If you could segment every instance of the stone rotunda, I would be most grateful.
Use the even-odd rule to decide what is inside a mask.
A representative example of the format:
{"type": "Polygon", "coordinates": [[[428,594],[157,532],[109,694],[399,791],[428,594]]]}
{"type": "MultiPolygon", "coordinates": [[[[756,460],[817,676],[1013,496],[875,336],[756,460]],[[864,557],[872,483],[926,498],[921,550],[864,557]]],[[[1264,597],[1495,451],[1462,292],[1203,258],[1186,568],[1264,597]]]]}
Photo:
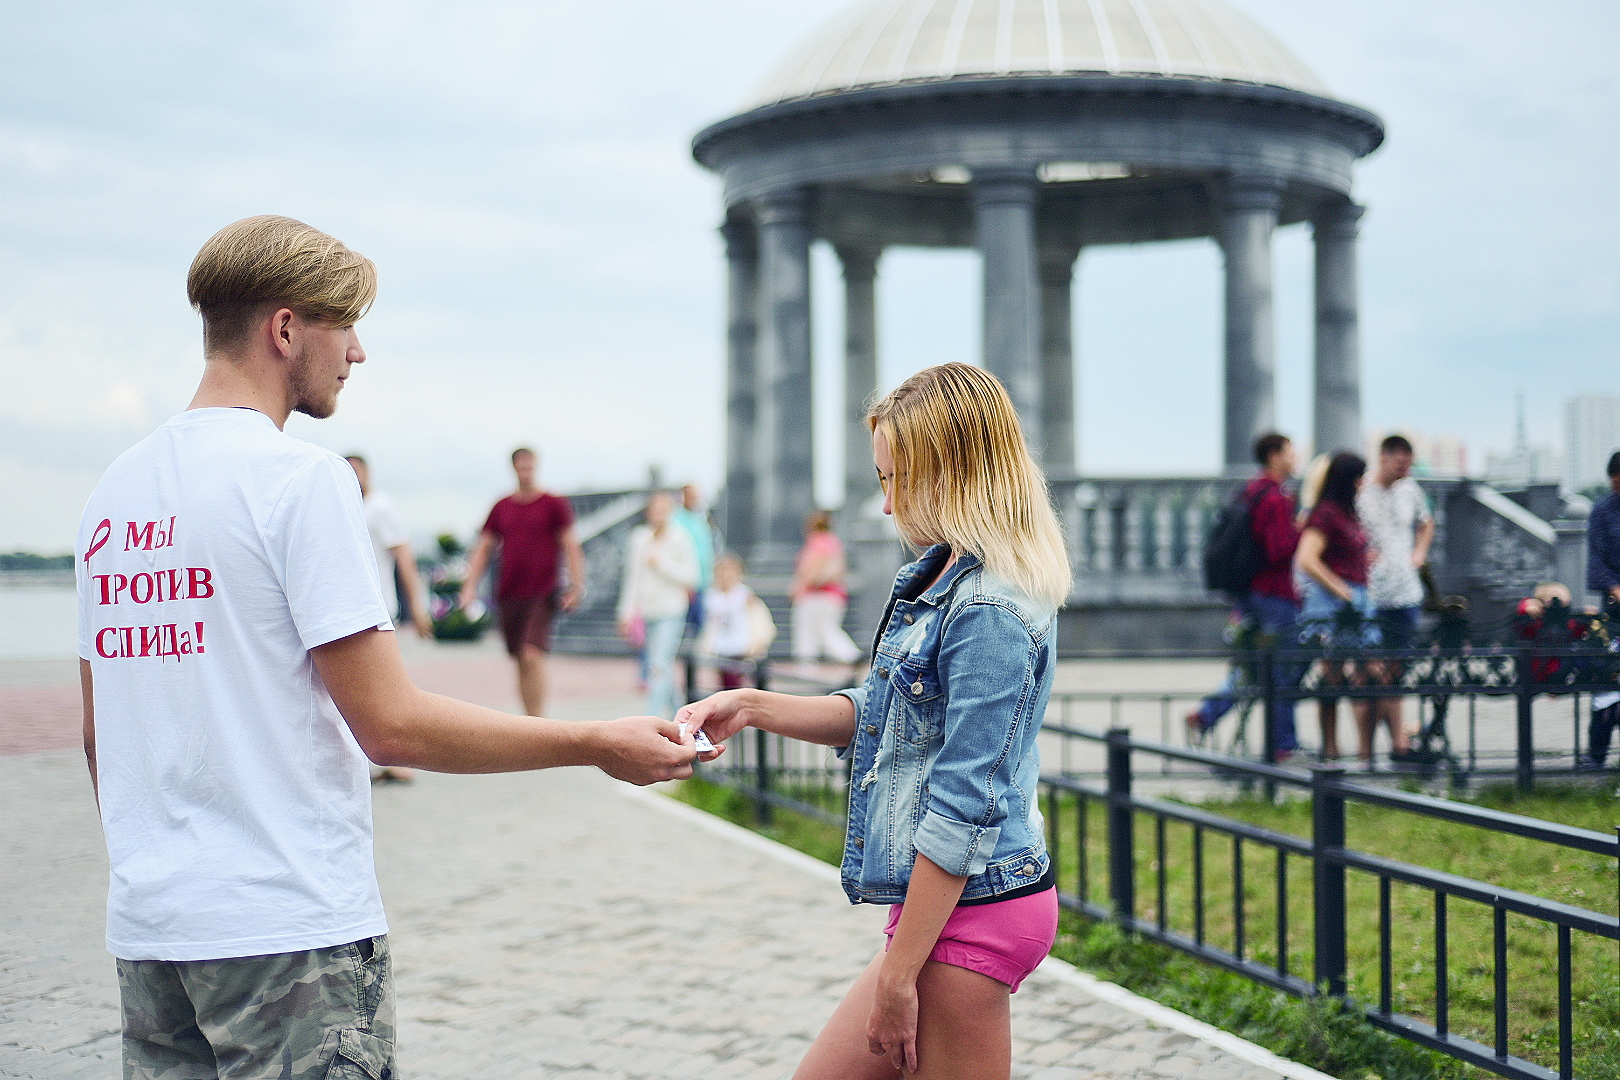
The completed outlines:
{"type": "Polygon", "coordinates": [[[1224,458],[1227,473],[1248,472],[1252,439],[1275,424],[1271,236],[1277,226],[1310,221],[1315,241],[1315,444],[1320,450],[1361,445],[1355,244],[1362,208],[1352,200],[1352,166],[1382,142],[1383,122],[1365,109],[1336,100],[1307,66],[1267,32],[1220,0],[866,0],[807,40],[768,75],[744,111],[697,134],[693,156],[723,178],[729,285],[728,438],[724,526],[731,545],[776,566],[798,547],[803,516],[813,506],[809,248],[817,238],[829,242],[841,260],[845,285],[846,493],[852,505],[873,488],[861,406],[876,386],[875,279],[882,251],[890,246],[977,247],[983,262],[983,363],[1007,384],[1036,451],[1055,482],[1075,477],[1070,294],[1076,256],[1085,246],[1211,237],[1223,248],[1225,269],[1224,458]]]}

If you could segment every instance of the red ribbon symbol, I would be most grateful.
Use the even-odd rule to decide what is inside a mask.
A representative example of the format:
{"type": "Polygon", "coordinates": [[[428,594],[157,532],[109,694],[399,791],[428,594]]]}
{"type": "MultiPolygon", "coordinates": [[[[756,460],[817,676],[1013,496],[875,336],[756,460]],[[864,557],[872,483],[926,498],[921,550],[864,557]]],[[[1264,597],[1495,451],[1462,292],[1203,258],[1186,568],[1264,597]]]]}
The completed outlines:
{"type": "Polygon", "coordinates": [[[98,552],[110,539],[112,531],[110,519],[103,519],[96,528],[89,546],[83,558],[87,565],[92,556],[98,552]]]}

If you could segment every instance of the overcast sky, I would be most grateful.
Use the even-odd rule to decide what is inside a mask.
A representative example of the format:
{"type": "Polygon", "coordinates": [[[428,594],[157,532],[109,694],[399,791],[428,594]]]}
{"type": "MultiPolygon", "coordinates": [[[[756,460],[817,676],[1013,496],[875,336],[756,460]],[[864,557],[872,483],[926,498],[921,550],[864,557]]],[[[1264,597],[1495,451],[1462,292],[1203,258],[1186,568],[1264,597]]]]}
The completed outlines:
{"type": "MultiPolygon", "coordinates": [[[[184,273],[198,246],[221,225],[256,212],[295,215],[377,260],[382,293],[360,332],[369,354],[329,422],[293,418],[288,431],[340,451],[362,450],[419,535],[472,532],[509,480],[504,458],[520,442],[541,449],[543,482],[562,491],[638,484],[650,463],[712,489],[722,470],[723,279],[718,181],[690,161],[690,136],[736,110],[778,57],[847,4],[844,0],[557,3],[310,0],[118,3],[7,4],[0,29],[0,440],[0,549],[67,550],[83,500],[110,459],[187,403],[200,369],[199,328],[184,299],[184,273]]],[[[1618,6],[1611,1],[1234,0],[1311,64],[1338,96],[1380,113],[1389,139],[1360,169],[1365,415],[1368,426],[1460,435],[1475,461],[1512,443],[1514,391],[1524,389],[1532,440],[1560,444],[1561,402],[1576,391],[1620,392],[1618,6]]],[[[1213,473],[1219,458],[1220,259],[1209,241],[1088,251],[1080,261],[1077,300],[1081,468],[1092,475],[1213,473]]],[[[880,268],[882,379],[886,388],[928,362],[977,359],[977,263],[972,253],[897,251],[880,268]]],[[[1280,424],[1309,437],[1310,247],[1305,228],[1277,234],[1280,424]]],[[[817,255],[821,498],[837,502],[836,369],[839,324],[831,259],[817,255]]]]}

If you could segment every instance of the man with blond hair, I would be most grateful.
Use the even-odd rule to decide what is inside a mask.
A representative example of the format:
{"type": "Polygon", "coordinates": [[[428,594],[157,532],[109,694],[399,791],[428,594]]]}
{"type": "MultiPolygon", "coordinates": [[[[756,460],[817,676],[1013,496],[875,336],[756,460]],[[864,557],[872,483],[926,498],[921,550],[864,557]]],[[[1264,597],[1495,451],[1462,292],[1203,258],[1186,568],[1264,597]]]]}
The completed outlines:
{"type": "Polygon", "coordinates": [[[387,929],[374,871],[367,760],[468,774],[590,764],[638,785],[688,775],[695,749],[675,724],[648,716],[581,724],[509,715],[424,692],[409,680],[392,633],[355,476],[343,458],[283,433],[290,412],[328,418],[352,370],[367,358],[354,329],[376,293],[373,264],[334,239],[292,219],[262,216],[229,225],[205,244],[189,271],[188,296],[203,318],[205,369],[191,406],[115,461],[89,500],[76,544],[85,747],[111,859],[107,941],[119,967],[125,1078],[392,1076],[394,1026],[387,929]]]}

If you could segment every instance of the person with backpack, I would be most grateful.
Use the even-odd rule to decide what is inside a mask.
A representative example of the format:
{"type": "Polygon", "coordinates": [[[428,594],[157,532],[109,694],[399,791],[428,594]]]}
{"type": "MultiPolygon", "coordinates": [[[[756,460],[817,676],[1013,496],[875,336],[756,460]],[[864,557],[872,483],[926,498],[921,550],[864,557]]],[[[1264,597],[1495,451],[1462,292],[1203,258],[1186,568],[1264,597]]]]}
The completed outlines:
{"type": "MultiPolygon", "coordinates": [[[[1290,438],[1275,432],[1261,436],[1255,443],[1255,457],[1262,470],[1221,513],[1206,545],[1204,565],[1206,585],[1231,597],[1235,620],[1254,628],[1258,644],[1293,643],[1299,608],[1293,581],[1292,565],[1299,537],[1294,500],[1284,485],[1293,478],[1298,462],[1297,452],[1290,438]]],[[[1233,677],[1185,717],[1190,739],[1199,743],[1235,703],[1233,677]]],[[[1281,700],[1276,710],[1275,748],[1280,761],[1297,751],[1293,700],[1281,700]]]]}

